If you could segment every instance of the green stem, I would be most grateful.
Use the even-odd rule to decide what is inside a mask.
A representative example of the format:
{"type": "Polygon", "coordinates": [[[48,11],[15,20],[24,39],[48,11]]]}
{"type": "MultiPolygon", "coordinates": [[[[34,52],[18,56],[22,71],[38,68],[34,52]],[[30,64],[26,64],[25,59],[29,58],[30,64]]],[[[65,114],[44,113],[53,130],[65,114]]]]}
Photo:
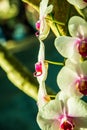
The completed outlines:
{"type": "Polygon", "coordinates": [[[80,9],[76,6],[74,6],[77,12],[84,18],[85,18],[84,14],[82,13],[81,9],[80,9]]]}
{"type": "MultiPolygon", "coordinates": [[[[57,24],[58,23],[54,23],[55,26],[57,30],[59,35],[62,36],[61,32],[60,32],[58,27],[57,24]]],[[[50,15],[52,19],[53,21],[54,19],[54,14],[52,12],[50,15]]]]}
{"type": "Polygon", "coordinates": [[[61,22],[51,19],[46,17],[45,19],[49,20],[54,23],[61,25],[65,26],[64,25],[66,24],[61,22]]]}
{"type": "Polygon", "coordinates": [[[55,95],[47,95],[51,98],[55,98],[57,96],[55,95]]]}
{"type": "Polygon", "coordinates": [[[67,13],[65,27],[66,25],[66,35],[69,35],[68,24],[71,14],[72,9],[72,5],[69,5],[69,7],[67,13]]]}
{"type": "Polygon", "coordinates": [[[61,62],[56,62],[45,60],[47,63],[57,65],[63,66],[65,64],[61,62]]]}

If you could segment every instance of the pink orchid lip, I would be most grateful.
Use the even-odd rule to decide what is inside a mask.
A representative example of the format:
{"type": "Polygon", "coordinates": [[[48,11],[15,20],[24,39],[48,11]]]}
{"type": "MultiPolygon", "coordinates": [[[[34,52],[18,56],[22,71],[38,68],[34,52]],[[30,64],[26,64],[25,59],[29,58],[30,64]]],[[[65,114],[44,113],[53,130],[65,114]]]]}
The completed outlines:
{"type": "Polygon", "coordinates": [[[36,23],[36,29],[39,30],[40,30],[40,21],[39,19],[36,23]]]}
{"type": "Polygon", "coordinates": [[[77,48],[79,53],[83,58],[87,58],[87,38],[79,40],[78,40],[76,44],[77,44],[77,48]]]}
{"type": "Polygon", "coordinates": [[[82,56],[82,57],[86,58],[84,57],[87,57],[87,40],[86,42],[85,40],[81,42],[78,47],[79,52],[82,56]]]}
{"type": "Polygon", "coordinates": [[[83,1],[87,3],[87,0],[83,0],[83,1]]]}
{"type": "Polygon", "coordinates": [[[35,33],[36,37],[39,37],[40,31],[39,33],[40,29],[40,21],[39,19],[36,23],[36,29],[39,30],[35,33]]]}
{"type": "Polygon", "coordinates": [[[60,130],[73,130],[75,126],[73,122],[73,118],[68,116],[69,115],[64,115],[60,116],[62,117],[60,120],[60,130]]]}
{"type": "Polygon", "coordinates": [[[66,121],[62,123],[61,126],[61,130],[73,130],[73,126],[70,122],[66,121]]]}
{"type": "Polygon", "coordinates": [[[35,34],[36,37],[39,37],[39,32],[38,30],[35,34]]]}
{"type": "Polygon", "coordinates": [[[85,76],[81,77],[81,78],[77,80],[75,84],[76,84],[76,88],[78,89],[81,94],[86,95],[87,95],[87,76],[85,76]]]}
{"type": "Polygon", "coordinates": [[[42,75],[42,63],[41,62],[37,62],[35,65],[35,68],[34,77],[37,77],[42,75]]]}

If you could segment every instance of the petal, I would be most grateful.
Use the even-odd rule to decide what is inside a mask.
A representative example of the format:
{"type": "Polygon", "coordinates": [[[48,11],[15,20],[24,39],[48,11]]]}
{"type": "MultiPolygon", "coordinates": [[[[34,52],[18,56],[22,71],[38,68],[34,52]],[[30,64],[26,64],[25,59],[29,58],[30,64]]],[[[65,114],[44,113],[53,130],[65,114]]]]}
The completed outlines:
{"type": "Polygon", "coordinates": [[[37,116],[37,122],[39,126],[41,129],[42,130],[58,130],[59,126],[58,122],[54,121],[55,120],[47,119],[43,118],[41,114],[40,115],[40,111],[37,116]]]}
{"type": "Polygon", "coordinates": [[[65,63],[68,68],[69,66],[69,70],[70,69],[75,72],[76,72],[79,77],[82,72],[82,67],[81,66],[82,62],[76,62],[76,63],[71,61],[70,59],[67,59],[65,63]]]}
{"type": "Polygon", "coordinates": [[[41,82],[45,81],[47,77],[48,69],[48,63],[47,63],[43,60],[45,60],[45,48],[44,44],[40,39],[40,47],[38,57],[38,62],[41,62],[42,66],[42,74],[39,76],[37,76],[37,81],[38,79],[39,84],[41,84],[41,82]]]}
{"type": "Polygon", "coordinates": [[[52,100],[47,103],[42,109],[40,112],[40,113],[44,119],[51,119],[49,120],[53,119],[51,120],[57,120],[55,119],[59,117],[58,116],[62,113],[61,103],[62,102],[58,100],[60,99],[54,99],[56,100],[52,100]]]}
{"type": "Polygon", "coordinates": [[[38,105],[39,111],[47,102],[44,97],[47,96],[46,87],[45,86],[45,82],[42,82],[39,87],[38,96],[38,105]]]}
{"type": "Polygon", "coordinates": [[[66,90],[64,89],[68,88],[68,86],[72,86],[74,80],[78,77],[77,73],[65,66],[60,70],[59,74],[58,72],[57,80],[58,86],[59,86],[61,90],[66,90]]]}
{"type": "Polygon", "coordinates": [[[87,117],[75,117],[74,120],[74,122],[78,128],[87,128],[87,117]]]}
{"type": "Polygon", "coordinates": [[[83,74],[83,75],[87,76],[87,61],[83,61],[85,62],[82,62],[81,66],[83,74]]]}
{"type": "Polygon", "coordinates": [[[55,43],[54,43],[56,48],[61,55],[67,58],[71,58],[75,50],[75,46],[74,48],[76,41],[79,39],[75,38],[74,38],[66,36],[61,36],[55,39],[55,43]]]}
{"type": "Polygon", "coordinates": [[[45,57],[45,49],[44,44],[40,39],[40,46],[38,56],[38,62],[43,61],[44,61],[45,57]]]}
{"type": "Polygon", "coordinates": [[[86,117],[87,119],[87,103],[86,103],[80,99],[76,97],[71,97],[70,100],[69,98],[67,103],[68,109],[68,115],[75,117],[86,117]]]}
{"type": "Polygon", "coordinates": [[[78,76],[84,75],[82,76],[87,76],[87,61],[79,62],[76,63],[76,64],[72,62],[68,59],[66,61],[66,66],[70,68],[72,70],[76,72],[78,76]]]}
{"type": "Polygon", "coordinates": [[[75,6],[76,6],[81,9],[85,8],[87,5],[87,3],[82,0],[67,0],[69,3],[75,6]]]}
{"type": "Polygon", "coordinates": [[[46,9],[47,9],[48,1],[50,0],[42,0],[40,3],[40,19],[42,19],[44,17],[46,9]]]}
{"type": "Polygon", "coordinates": [[[51,13],[53,9],[53,5],[49,5],[45,11],[45,16],[46,16],[50,13],[51,13]]]}
{"type": "MultiPolygon", "coordinates": [[[[58,95],[59,100],[62,100],[63,102],[63,106],[65,104],[66,105],[67,100],[69,97],[69,95],[64,91],[66,90],[63,90],[59,92],[59,97],[58,95]]],[[[63,108],[63,107],[62,106],[62,108],[63,108]]]]}
{"type": "Polygon", "coordinates": [[[87,128],[87,103],[86,103],[80,99],[76,97],[72,97],[70,99],[69,98],[67,103],[68,109],[68,115],[74,117],[74,122],[78,128],[87,128]]]}
{"type": "Polygon", "coordinates": [[[82,18],[78,16],[74,16],[70,18],[68,26],[70,34],[72,35],[70,36],[76,36],[80,38],[86,38],[87,36],[87,28],[86,30],[87,26],[87,22],[82,18]]]}
{"type": "Polygon", "coordinates": [[[66,66],[64,66],[60,71],[58,74],[57,78],[57,82],[60,89],[65,92],[68,96],[76,95],[80,97],[82,96],[77,89],[76,90],[75,83],[76,79],[78,79],[78,75],[74,70],[73,68],[73,70],[69,68],[66,66]]]}
{"type": "Polygon", "coordinates": [[[46,38],[48,35],[50,31],[50,27],[44,18],[41,22],[40,31],[39,39],[43,40],[46,39],[46,38]]]}
{"type": "Polygon", "coordinates": [[[80,63],[81,59],[81,55],[77,52],[77,49],[76,49],[73,54],[71,58],[70,59],[72,62],[76,64],[76,63],[80,63]]]}

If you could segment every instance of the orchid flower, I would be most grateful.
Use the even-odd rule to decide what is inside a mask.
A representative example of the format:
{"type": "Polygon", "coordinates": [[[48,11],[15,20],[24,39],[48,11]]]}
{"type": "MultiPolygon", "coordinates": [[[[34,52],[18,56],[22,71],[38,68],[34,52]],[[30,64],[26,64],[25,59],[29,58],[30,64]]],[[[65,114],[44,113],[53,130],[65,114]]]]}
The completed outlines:
{"type": "Polygon", "coordinates": [[[62,68],[58,74],[57,78],[57,82],[60,89],[66,93],[67,93],[67,94],[69,97],[74,95],[80,97],[81,97],[85,95],[87,95],[87,61],[86,61],[79,63],[75,64],[73,63],[69,60],[67,60],[66,63],[66,65],[62,68]]]}
{"type": "Polygon", "coordinates": [[[77,8],[82,9],[86,7],[87,7],[87,0],[67,0],[69,3],[73,5],[79,7],[77,8]]]}
{"type": "Polygon", "coordinates": [[[69,26],[68,24],[69,30],[69,31],[72,37],[68,36],[61,36],[55,39],[55,46],[59,53],[63,56],[70,59],[74,62],[78,61],[82,58],[85,59],[83,58],[87,58],[87,22],[85,20],[78,16],[73,16],[69,21],[69,26]]]}
{"type": "Polygon", "coordinates": [[[40,47],[38,57],[38,61],[35,65],[35,70],[36,72],[34,74],[35,78],[36,76],[39,84],[38,100],[38,105],[39,109],[47,102],[50,100],[49,96],[47,94],[45,85],[45,81],[47,77],[48,67],[48,65],[45,61],[45,48],[44,44],[40,39],[40,47]]]}
{"type": "MultiPolygon", "coordinates": [[[[49,1],[50,0],[42,0],[40,3],[40,14],[39,19],[36,24],[36,28],[39,32],[39,39],[43,40],[48,36],[50,29],[50,28],[45,18],[46,18],[47,15],[52,12],[53,6],[54,5],[51,5],[47,6],[49,1]]],[[[36,35],[38,35],[37,32],[36,35]]]]}
{"type": "Polygon", "coordinates": [[[81,130],[79,129],[85,130],[83,129],[87,128],[87,104],[83,101],[81,100],[77,97],[72,97],[67,100],[67,102],[62,102],[62,100],[59,100],[58,95],[55,99],[50,101],[44,106],[42,108],[38,113],[37,117],[37,121],[39,126],[42,130],[81,130]]]}

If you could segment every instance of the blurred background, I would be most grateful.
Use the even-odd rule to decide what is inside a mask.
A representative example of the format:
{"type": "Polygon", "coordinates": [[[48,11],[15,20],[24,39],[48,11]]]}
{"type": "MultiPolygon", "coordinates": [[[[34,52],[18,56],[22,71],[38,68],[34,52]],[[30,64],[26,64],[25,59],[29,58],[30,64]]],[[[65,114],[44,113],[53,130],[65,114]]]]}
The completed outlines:
{"type": "MultiPolygon", "coordinates": [[[[34,65],[37,61],[37,58],[39,46],[39,42],[35,35],[36,30],[35,27],[35,23],[38,19],[38,13],[31,7],[24,3],[20,0],[0,0],[0,43],[8,49],[10,53],[11,53],[26,67],[27,67],[32,74],[35,70],[34,69],[34,65]]],[[[21,91],[9,81],[7,77],[5,72],[0,67],[0,130],[40,130],[36,121],[37,111],[38,113],[37,104],[31,97],[30,97],[23,92],[21,91]]],[[[58,61],[62,61],[61,57],[58,53],[54,46],[54,41],[55,37],[53,33],[51,31],[48,37],[45,41],[44,41],[46,49],[46,58],[47,60],[58,61]]],[[[52,88],[55,92],[59,91],[56,81],[56,77],[61,67],[54,65],[49,64],[49,68],[48,75],[46,82],[46,84],[52,88]]]]}

